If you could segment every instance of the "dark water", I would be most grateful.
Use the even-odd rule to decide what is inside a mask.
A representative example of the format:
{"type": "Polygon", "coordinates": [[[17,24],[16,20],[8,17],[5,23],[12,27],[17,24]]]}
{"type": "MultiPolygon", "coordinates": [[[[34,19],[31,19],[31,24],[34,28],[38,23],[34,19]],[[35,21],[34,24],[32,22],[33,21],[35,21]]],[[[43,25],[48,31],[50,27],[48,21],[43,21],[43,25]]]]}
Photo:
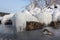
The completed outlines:
{"type": "Polygon", "coordinates": [[[0,40],[16,40],[17,36],[16,38],[15,29],[15,28],[10,25],[1,25],[0,23],[0,40]]]}
{"type": "Polygon", "coordinates": [[[24,32],[20,32],[15,34],[15,28],[10,25],[4,25],[6,26],[0,25],[0,40],[60,40],[60,28],[56,29],[55,29],[51,27],[47,27],[42,29],[41,31],[41,29],[37,30],[30,31],[24,32]],[[47,29],[53,33],[52,35],[47,35],[43,34],[43,30],[44,29],[47,29]],[[17,36],[16,37],[16,35],[17,35],[17,36]]]}
{"type": "Polygon", "coordinates": [[[59,30],[55,30],[54,32],[54,30],[50,32],[54,33],[51,35],[47,35],[43,34],[42,30],[37,30],[28,32],[18,33],[18,40],[60,40],[60,34],[59,36],[60,32],[60,28],[59,30]]]}
{"type": "Polygon", "coordinates": [[[22,32],[18,33],[18,40],[60,40],[60,27],[57,29],[55,29],[51,27],[45,27],[45,28],[37,30],[24,32],[20,33],[22,32]],[[43,30],[45,29],[47,29],[54,34],[51,35],[47,35],[43,34],[43,30]]]}

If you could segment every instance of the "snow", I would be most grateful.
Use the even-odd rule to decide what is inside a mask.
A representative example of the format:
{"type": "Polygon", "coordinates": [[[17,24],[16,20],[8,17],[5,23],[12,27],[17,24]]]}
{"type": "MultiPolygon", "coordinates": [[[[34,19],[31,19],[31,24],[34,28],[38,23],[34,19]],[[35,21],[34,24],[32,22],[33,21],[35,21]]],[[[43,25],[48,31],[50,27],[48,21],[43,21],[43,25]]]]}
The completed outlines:
{"type": "Polygon", "coordinates": [[[10,15],[6,15],[2,17],[2,21],[1,21],[4,26],[7,21],[12,19],[12,16],[15,14],[8,14],[10,15]]]}
{"type": "Polygon", "coordinates": [[[21,13],[17,13],[12,17],[16,19],[13,19],[13,24],[15,24],[17,29],[17,32],[21,32],[26,30],[26,22],[29,22],[30,21],[40,22],[37,20],[38,19],[31,15],[26,9],[24,12],[21,12],[21,13]],[[14,23],[14,22],[16,22],[14,23]],[[16,24],[15,23],[16,23],[16,24]]]}

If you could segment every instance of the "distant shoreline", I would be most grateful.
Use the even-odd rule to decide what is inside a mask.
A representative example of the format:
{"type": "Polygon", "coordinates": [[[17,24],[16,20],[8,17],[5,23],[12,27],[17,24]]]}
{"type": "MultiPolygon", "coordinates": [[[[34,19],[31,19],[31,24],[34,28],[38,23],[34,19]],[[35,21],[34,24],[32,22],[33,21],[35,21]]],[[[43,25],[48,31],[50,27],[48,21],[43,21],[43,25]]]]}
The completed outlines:
{"type": "Polygon", "coordinates": [[[11,13],[1,12],[0,11],[0,16],[9,15],[11,13]]]}

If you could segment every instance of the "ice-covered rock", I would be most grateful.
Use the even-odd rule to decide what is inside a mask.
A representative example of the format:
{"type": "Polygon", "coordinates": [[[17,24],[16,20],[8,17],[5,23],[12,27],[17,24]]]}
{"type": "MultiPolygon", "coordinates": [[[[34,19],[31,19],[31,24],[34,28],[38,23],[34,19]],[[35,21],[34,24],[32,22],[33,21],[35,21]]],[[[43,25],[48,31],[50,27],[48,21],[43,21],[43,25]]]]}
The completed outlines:
{"type": "Polygon", "coordinates": [[[12,19],[13,21],[13,25],[15,25],[17,29],[17,32],[21,32],[26,30],[26,22],[35,21],[36,22],[40,22],[36,19],[38,18],[36,18],[30,14],[26,9],[25,11],[18,13],[15,14],[12,19]]]}
{"type": "Polygon", "coordinates": [[[3,16],[3,17],[1,22],[4,26],[6,22],[12,19],[12,18],[14,14],[11,14],[3,16]]]}
{"type": "Polygon", "coordinates": [[[35,16],[38,18],[38,19],[40,23],[44,23],[46,25],[50,24],[52,20],[52,16],[50,10],[47,9],[49,8],[44,8],[40,13],[35,16]]]}

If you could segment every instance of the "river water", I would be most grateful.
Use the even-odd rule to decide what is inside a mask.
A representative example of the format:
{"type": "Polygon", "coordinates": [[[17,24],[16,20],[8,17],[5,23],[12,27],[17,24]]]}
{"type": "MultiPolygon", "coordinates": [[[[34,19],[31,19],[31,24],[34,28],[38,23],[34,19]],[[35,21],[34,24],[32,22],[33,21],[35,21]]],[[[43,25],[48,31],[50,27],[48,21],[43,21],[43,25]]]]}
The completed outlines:
{"type": "Polygon", "coordinates": [[[17,33],[17,31],[15,35],[15,30],[16,32],[15,28],[10,25],[0,25],[0,40],[60,40],[60,28],[56,29],[55,29],[51,27],[46,27],[42,29],[35,30],[31,31],[21,32],[17,33]],[[43,34],[43,30],[46,29],[47,29],[53,33],[52,35],[47,35],[43,34]]]}

